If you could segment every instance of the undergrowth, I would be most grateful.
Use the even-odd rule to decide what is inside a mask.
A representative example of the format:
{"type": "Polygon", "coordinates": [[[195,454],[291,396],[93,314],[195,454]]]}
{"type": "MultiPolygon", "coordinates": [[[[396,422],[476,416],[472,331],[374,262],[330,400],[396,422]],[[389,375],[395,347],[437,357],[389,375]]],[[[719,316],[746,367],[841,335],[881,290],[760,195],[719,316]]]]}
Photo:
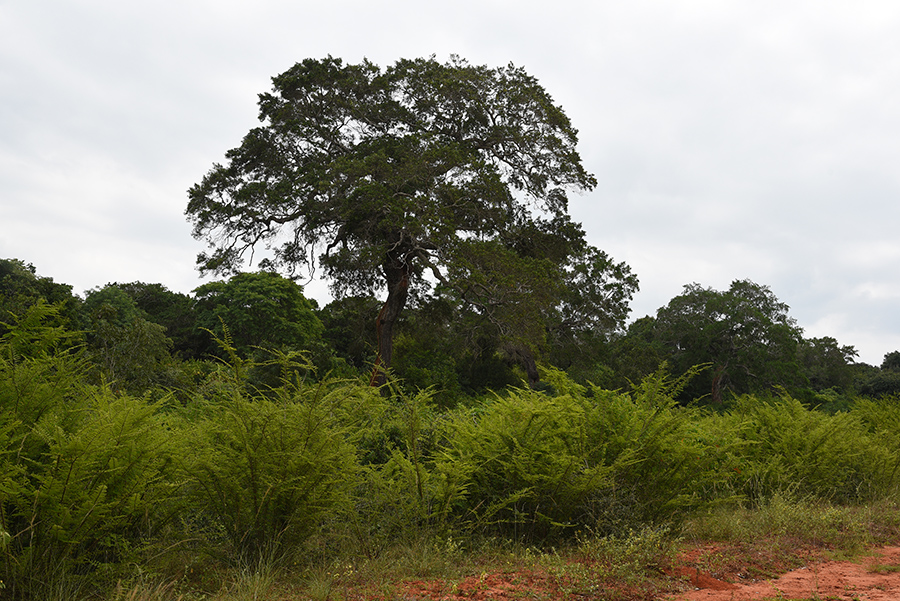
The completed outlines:
{"type": "Polygon", "coordinates": [[[55,307],[37,304],[0,338],[0,585],[3,597],[16,600],[91,599],[276,599],[280,595],[337,600],[359,586],[388,591],[404,578],[457,580],[474,571],[530,570],[546,585],[584,595],[615,582],[639,588],[657,580],[680,540],[742,540],[761,536],[853,552],[896,535],[900,529],[896,504],[900,482],[900,402],[859,400],[850,411],[831,414],[810,409],[787,395],[773,398],[742,397],[721,413],[674,402],[693,372],[675,378],[662,369],[627,392],[580,386],[556,370],[544,370],[548,391],[514,387],[449,409],[437,403],[430,389],[410,395],[392,384],[380,392],[357,380],[308,377],[313,368],[302,354],[275,352],[253,361],[240,357],[226,338],[221,342],[230,360],[208,370],[193,390],[137,397],[90,378],[88,360],[54,320],[55,307]],[[264,385],[249,376],[261,364],[271,376],[264,385]]]}

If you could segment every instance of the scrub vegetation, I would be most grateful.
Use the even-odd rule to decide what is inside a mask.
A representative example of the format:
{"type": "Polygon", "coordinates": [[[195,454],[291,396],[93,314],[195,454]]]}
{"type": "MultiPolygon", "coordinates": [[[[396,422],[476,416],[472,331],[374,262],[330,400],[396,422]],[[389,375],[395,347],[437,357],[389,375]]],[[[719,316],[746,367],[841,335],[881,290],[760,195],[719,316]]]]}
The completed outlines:
{"type": "MultiPolygon", "coordinates": [[[[100,334],[71,328],[63,304],[39,300],[8,320],[0,340],[0,460],[2,595],[12,599],[316,599],[393,598],[417,586],[448,592],[474,574],[517,574],[556,599],[619,587],[622,599],[667,588],[661,572],[672,563],[680,540],[772,541],[855,552],[896,534],[900,517],[894,507],[900,481],[900,400],[846,393],[841,411],[811,405],[787,390],[732,395],[721,403],[682,402],[684,392],[706,369],[700,366],[676,377],[665,364],[626,391],[579,383],[557,367],[541,366],[542,387],[530,388],[522,371],[518,385],[449,397],[392,378],[383,388],[369,386],[368,373],[319,351],[250,347],[243,353],[225,325],[221,337],[206,331],[221,356],[204,359],[172,357],[169,338],[161,353],[131,356],[127,345],[104,345],[92,338],[100,334]],[[314,353],[331,370],[318,371],[314,353]],[[129,355],[105,361],[103,352],[129,355]]],[[[132,317],[123,338],[157,331],[145,317],[132,317]]]]}

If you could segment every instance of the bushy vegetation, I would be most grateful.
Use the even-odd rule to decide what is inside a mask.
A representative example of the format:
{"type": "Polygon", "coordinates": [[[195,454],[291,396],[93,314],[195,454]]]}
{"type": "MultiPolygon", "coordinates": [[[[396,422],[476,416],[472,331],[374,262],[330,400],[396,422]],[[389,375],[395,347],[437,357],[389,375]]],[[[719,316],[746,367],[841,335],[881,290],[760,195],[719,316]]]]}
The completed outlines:
{"type": "MultiPolygon", "coordinates": [[[[799,527],[786,504],[808,517],[810,507],[859,507],[895,501],[900,485],[900,406],[895,398],[857,399],[850,410],[831,413],[812,408],[786,393],[778,396],[743,395],[724,408],[682,404],[677,399],[700,367],[676,378],[663,367],[626,392],[581,385],[556,368],[542,368],[543,390],[520,385],[445,407],[429,389],[410,393],[394,381],[382,392],[360,377],[312,376],[315,368],[302,353],[273,350],[246,358],[225,338],[219,340],[223,359],[208,363],[178,394],[159,389],[138,395],[97,376],[97,353],[80,332],[64,325],[62,307],[39,302],[8,322],[0,339],[0,567],[5,597],[16,599],[75,599],[114,594],[129,582],[143,582],[147,590],[210,595],[227,585],[215,573],[242,574],[289,567],[314,574],[318,566],[382,560],[400,545],[427,545],[445,555],[492,540],[537,549],[568,545],[600,558],[665,532],[677,533],[697,515],[732,515],[731,530],[744,527],[733,516],[754,507],[778,516],[785,529],[799,527]],[[263,367],[269,375],[264,381],[253,375],[263,367]]],[[[829,532],[865,527],[841,510],[823,510],[835,524],[806,524],[829,532]]]]}

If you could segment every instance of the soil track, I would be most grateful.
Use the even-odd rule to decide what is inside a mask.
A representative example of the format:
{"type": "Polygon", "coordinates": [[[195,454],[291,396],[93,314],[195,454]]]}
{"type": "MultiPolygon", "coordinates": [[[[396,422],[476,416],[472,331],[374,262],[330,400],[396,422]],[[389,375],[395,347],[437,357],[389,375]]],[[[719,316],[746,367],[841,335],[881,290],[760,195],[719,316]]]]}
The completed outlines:
{"type": "MultiPolygon", "coordinates": [[[[620,601],[739,601],[788,600],[867,601],[900,601],[900,546],[882,547],[852,560],[842,561],[828,560],[822,548],[783,545],[708,543],[685,548],[671,566],[663,570],[662,579],[636,587],[613,581],[602,582],[591,590],[568,586],[566,577],[554,577],[543,570],[517,569],[499,573],[485,572],[450,583],[442,580],[406,582],[391,596],[352,594],[347,599],[438,601],[510,601],[524,599],[551,601],[609,599],[620,601]]],[[[592,565],[580,564],[590,571],[592,565]]]]}
{"type": "Polygon", "coordinates": [[[762,580],[743,583],[741,574],[736,574],[737,578],[718,579],[698,568],[682,567],[678,570],[682,577],[690,580],[691,590],[663,597],[672,601],[758,601],[766,599],[813,599],[875,601],[900,601],[900,547],[886,547],[876,550],[871,554],[852,561],[815,561],[806,566],[791,571],[773,580],[762,580]]]}

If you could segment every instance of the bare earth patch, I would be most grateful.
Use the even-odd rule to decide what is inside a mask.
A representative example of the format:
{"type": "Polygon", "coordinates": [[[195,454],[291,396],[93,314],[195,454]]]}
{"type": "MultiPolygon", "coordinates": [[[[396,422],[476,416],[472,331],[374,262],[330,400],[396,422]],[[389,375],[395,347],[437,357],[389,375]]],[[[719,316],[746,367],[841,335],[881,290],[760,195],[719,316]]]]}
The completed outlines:
{"type": "Polygon", "coordinates": [[[366,590],[366,587],[351,587],[344,598],[348,601],[499,601],[524,599],[550,601],[578,600],[635,601],[754,601],[777,600],[866,601],[900,601],[900,547],[883,547],[852,560],[842,561],[828,560],[821,548],[756,544],[707,543],[691,546],[681,553],[673,565],[665,566],[657,578],[635,585],[600,577],[602,569],[588,561],[575,559],[566,567],[548,572],[538,567],[531,569],[512,569],[501,572],[486,571],[450,582],[441,579],[408,581],[391,586],[391,592],[366,590]]]}
{"type": "Polygon", "coordinates": [[[900,600],[900,547],[884,547],[867,556],[851,561],[813,561],[802,567],[789,571],[776,579],[756,580],[739,575],[735,578],[719,579],[699,569],[682,568],[682,576],[689,578],[693,589],[663,597],[672,601],[758,601],[766,599],[812,599],[876,601],[900,600]]]}

